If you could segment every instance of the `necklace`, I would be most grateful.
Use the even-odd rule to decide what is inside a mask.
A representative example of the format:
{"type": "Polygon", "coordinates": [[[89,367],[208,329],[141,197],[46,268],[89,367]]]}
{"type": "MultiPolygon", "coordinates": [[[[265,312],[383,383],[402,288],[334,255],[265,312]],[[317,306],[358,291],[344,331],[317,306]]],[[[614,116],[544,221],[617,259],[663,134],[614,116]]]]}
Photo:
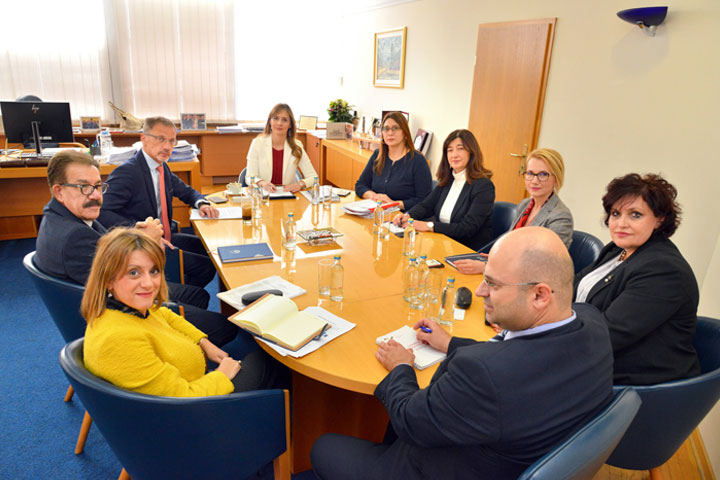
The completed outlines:
{"type": "Polygon", "coordinates": [[[620,262],[624,261],[627,256],[627,252],[624,248],[620,255],[618,259],[618,262],[620,262]]]}

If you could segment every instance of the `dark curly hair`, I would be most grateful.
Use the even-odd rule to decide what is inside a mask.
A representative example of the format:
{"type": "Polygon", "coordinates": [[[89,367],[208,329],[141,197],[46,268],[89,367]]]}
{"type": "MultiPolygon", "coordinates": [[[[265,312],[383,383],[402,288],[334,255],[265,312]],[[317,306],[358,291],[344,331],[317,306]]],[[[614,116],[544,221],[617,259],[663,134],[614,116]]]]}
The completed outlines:
{"type": "Polygon", "coordinates": [[[675,187],[658,174],[647,174],[643,176],[634,173],[613,179],[608,185],[606,193],[602,199],[605,214],[604,224],[608,226],[611,210],[616,204],[624,199],[632,199],[638,196],[645,201],[656,217],[663,218],[662,224],[653,232],[653,236],[657,236],[666,239],[674,234],[681,221],[681,208],[676,200],[677,192],[675,187]]]}

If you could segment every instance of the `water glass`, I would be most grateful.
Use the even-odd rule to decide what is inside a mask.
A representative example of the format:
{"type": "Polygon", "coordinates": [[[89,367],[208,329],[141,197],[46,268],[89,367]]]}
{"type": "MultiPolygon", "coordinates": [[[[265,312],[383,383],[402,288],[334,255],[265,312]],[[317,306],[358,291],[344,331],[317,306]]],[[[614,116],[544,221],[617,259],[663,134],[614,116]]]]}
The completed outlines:
{"type": "Polygon", "coordinates": [[[321,192],[322,204],[324,209],[330,209],[332,200],[332,187],[329,185],[325,185],[321,187],[321,192]]]}
{"type": "Polygon", "coordinates": [[[333,258],[328,258],[319,260],[318,265],[318,279],[319,297],[330,297],[331,281],[331,270],[334,263],[333,258]]]}

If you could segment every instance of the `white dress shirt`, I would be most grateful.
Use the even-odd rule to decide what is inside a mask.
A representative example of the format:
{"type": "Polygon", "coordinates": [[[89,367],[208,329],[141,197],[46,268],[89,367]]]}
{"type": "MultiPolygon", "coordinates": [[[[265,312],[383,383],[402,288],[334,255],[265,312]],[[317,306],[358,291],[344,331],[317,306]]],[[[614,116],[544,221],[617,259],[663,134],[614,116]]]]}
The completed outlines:
{"type": "Polygon", "coordinates": [[[445,200],[438,216],[438,221],[445,223],[451,223],[451,216],[456,203],[466,182],[466,169],[458,173],[453,172],[454,179],[449,192],[445,200]]]}

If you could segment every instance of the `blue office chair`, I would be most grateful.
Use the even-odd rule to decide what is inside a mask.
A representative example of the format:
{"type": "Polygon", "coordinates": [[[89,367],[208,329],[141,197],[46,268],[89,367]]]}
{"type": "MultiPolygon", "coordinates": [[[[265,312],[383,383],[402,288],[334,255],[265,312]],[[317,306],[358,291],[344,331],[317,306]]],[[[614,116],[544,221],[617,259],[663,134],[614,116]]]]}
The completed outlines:
{"type": "MultiPolygon", "coordinates": [[[[643,401],[642,407],[623,438],[607,461],[608,464],[621,468],[635,470],[650,470],[650,478],[659,478],[659,467],[669,460],[720,398],[720,320],[699,316],[693,342],[701,364],[701,374],[695,377],[647,386],[633,386],[643,401]]],[[[623,389],[621,385],[615,389],[623,389]]]]}
{"type": "Polygon", "coordinates": [[[493,240],[478,250],[481,253],[488,253],[497,238],[498,238],[509,230],[512,224],[514,217],[516,204],[509,202],[499,201],[494,203],[492,213],[492,232],[493,240]]]}
{"type": "Polygon", "coordinates": [[[620,440],[635,416],[642,403],[639,396],[630,388],[626,387],[616,393],[612,402],[596,417],[563,443],[536,461],[517,480],[590,480],[601,468],[620,440]]]}
{"type": "MultiPolygon", "coordinates": [[[[80,304],[85,290],[83,286],[73,282],[56,278],[41,271],[34,264],[35,251],[27,254],[23,260],[23,265],[30,274],[32,281],[52,318],[66,343],[83,337],[85,333],[86,322],[80,313],[80,304]]],[[[76,455],[82,452],[93,420],[86,411],[75,448],[76,455]]],[[[71,384],[67,391],[64,401],[67,402],[71,401],[74,392],[71,384]]]]}
{"type": "Polygon", "coordinates": [[[289,392],[281,390],[264,390],[218,396],[187,398],[155,396],[136,393],[119,388],[95,376],[85,368],[83,360],[83,339],[78,339],[65,346],[60,353],[60,365],[108,443],[124,468],[121,478],[127,478],[128,473],[133,480],[196,478],[209,479],[248,478],[272,460],[277,478],[290,479],[289,456],[289,392]]]}
{"type": "Polygon", "coordinates": [[[166,262],[164,272],[166,281],[175,283],[184,284],[184,267],[183,250],[178,248],[173,249],[169,248],[165,248],[166,262]]]}
{"type": "Polygon", "coordinates": [[[572,242],[569,249],[569,252],[574,264],[575,274],[594,262],[598,257],[603,247],[602,242],[596,237],[590,234],[575,230],[572,235],[572,242]]]}
{"type": "Polygon", "coordinates": [[[247,168],[243,168],[243,169],[239,175],[238,179],[238,183],[242,184],[240,185],[244,187],[248,186],[247,185],[246,180],[246,174],[247,168]]]}

